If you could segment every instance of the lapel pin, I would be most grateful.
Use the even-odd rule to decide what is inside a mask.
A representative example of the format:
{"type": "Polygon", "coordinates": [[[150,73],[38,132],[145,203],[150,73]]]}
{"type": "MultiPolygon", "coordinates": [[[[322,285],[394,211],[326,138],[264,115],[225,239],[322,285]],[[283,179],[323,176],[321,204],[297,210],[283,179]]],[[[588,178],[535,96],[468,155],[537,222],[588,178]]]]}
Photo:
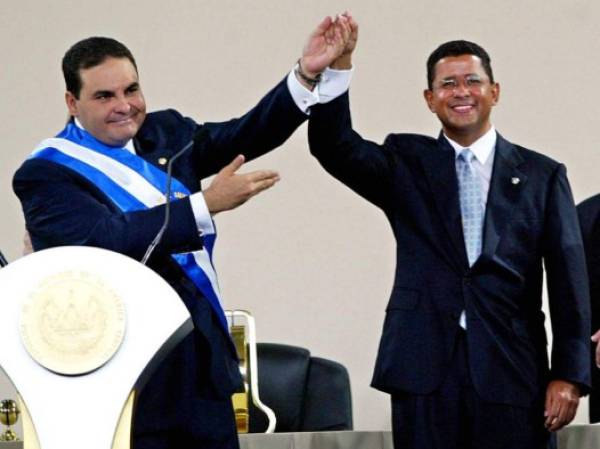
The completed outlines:
{"type": "Polygon", "coordinates": [[[162,165],[163,166],[167,164],[167,158],[163,157],[160,157],[158,160],[159,165],[162,165]]]}
{"type": "Polygon", "coordinates": [[[511,183],[514,185],[518,185],[520,183],[520,179],[517,177],[512,177],[511,179],[511,183]]]}
{"type": "Polygon", "coordinates": [[[174,194],[177,199],[182,199],[186,197],[186,195],[184,193],[180,192],[175,192],[175,194],[174,194]]]}

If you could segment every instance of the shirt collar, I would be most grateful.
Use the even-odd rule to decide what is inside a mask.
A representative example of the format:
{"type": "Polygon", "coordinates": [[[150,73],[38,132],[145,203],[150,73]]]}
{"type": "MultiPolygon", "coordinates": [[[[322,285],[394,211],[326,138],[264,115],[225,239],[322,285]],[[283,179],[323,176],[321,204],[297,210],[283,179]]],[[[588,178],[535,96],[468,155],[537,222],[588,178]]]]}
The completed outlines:
{"type": "MultiPolygon", "coordinates": [[[[133,143],[133,139],[131,139],[122,147],[133,154],[135,154],[135,148],[133,143]]],[[[79,128],[85,131],[87,131],[76,117],[73,117],[75,125],[79,128]]]]}
{"type": "Polygon", "coordinates": [[[483,165],[485,164],[495,148],[497,139],[497,134],[494,126],[491,126],[490,130],[469,146],[465,147],[454,141],[444,134],[444,136],[448,141],[455,151],[456,158],[464,148],[468,148],[472,151],[476,159],[483,165]]]}

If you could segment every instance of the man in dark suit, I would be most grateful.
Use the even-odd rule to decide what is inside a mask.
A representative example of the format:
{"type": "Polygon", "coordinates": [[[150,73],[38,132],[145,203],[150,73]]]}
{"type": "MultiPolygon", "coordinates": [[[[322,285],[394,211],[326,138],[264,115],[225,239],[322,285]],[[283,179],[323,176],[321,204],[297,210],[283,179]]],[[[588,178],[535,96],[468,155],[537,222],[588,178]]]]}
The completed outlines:
{"type": "Polygon", "coordinates": [[[596,333],[592,336],[592,340],[596,343],[592,351],[592,388],[589,399],[589,415],[590,423],[600,423],[600,347],[598,343],[600,339],[600,193],[578,204],[577,209],[586,256],[588,274],[589,276],[592,331],[596,333]]]}
{"type": "Polygon", "coordinates": [[[64,55],[63,68],[67,90],[65,97],[71,118],[65,129],[54,138],[45,140],[15,174],[14,189],[22,203],[27,228],[35,250],[64,245],[85,245],[109,249],[141,260],[164,220],[165,207],[162,203],[166,189],[166,163],[190,143],[189,151],[182,153],[173,166],[174,186],[170,224],[147,264],[172,285],[189,309],[195,328],[165,359],[140,393],[134,420],[134,449],[172,448],[238,448],[231,395],[241,384],[235,349],[229,337],[210,260],[215,234],[211,215],[234,208],[278,181],[278,174],[267,169],[245,174],[236,173],[245,160],[257,157],[281,145],[306,118],[305,107],[320,101],[319,95],[335,98],[336,81],[326,88],[316,90],[310,74],[323,71],[339,54],[345,45],[344,18],[337,20],[326,18],[310,36],[297,67],[251,110],[240,118],[221,123],[199,124],[173,110],[147,113],[134,58],[125,46],[111,38],[91,38],[78,42],[64,55]],[[200,192],[200,179],[218,173],[208,188],[200,192]]]}
{"type": "MultiPolygon", "coordinates": [[[[387,309],[372,385],[392,395],[392,421],[395,448],[480,449],[488,448],[543,449],[554,432],[573,420],[580,396],[589,389],[589,307],[584,255],[577,217],[564,165],[510,142],[497,133],[490,122],[491,109],[499,100],[500,86],[494,81],[489,56],[479,45],[464,41],[443,43],[428,59],[428,87],[424,93],[426,103],[443,125],[439,138],[410,134],[390,134],[382,145],[364,139],[352,129],[348,93],[329,103],[312,106],[309,122],[310,150],[328,172],[386,213],[397,241],[397,263],[394,285],[387,309]],[[543,262],[546,268],[553,333],[551,370],[547,359],[542,300],[543,262]]],[[[353,35],[336,66],[349,69],[358,29],[352,20],[353,35]]]]}

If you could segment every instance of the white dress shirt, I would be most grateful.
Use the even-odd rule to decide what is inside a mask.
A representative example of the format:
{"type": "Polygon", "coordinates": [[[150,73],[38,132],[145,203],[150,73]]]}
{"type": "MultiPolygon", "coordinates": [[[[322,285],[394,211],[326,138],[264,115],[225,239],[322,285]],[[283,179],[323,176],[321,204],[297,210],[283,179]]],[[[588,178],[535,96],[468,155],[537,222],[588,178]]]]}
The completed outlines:
{"type": "Polygon", "coordinates": [[[310,112],[310,107],[316,104],[323,104],[333,100],[347,91],[349,87],[353,72],[353,68],[348,70],[336,70],[328,68],[322,73],[321,80],[312,92],[299,82],[293,70],[289,73],[287,80],[287,85],[290,92],[295,103],[301,111],[308,115],[310,112]]]}

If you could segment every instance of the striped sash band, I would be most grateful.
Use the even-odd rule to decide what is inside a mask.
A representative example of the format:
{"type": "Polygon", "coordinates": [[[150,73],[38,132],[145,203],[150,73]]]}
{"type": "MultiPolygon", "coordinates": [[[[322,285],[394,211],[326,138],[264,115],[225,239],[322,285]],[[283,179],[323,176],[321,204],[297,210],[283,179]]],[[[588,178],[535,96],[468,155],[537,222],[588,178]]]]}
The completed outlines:
{"type": "MultiPolygon", "coordinates": [[[[57,137],[43,140],[30,157],[49,160],[67,167],[87,179],[98,188],[123,212],[129,212],[148,209],[164,203],[167,184],[167,174],[128,150],[106,146],[84,130],[80,129],[74,123],[69,123],[57,137]]],[[[222,307],[217,277],[212,260],[212,254],[216,237],[216,230],[207,210],[207,217],[203,221],[202,233],[204,248],[199,251],[170,255],[206,298],[217,315],[226,333],[228,333],[227,321],[222,307]]],[[[172,192],[177,191],[189,196],[190,191],[179,181],[172,177],[172,192]]],[[[171,201],[176,200],[175,194],[171,193],[171,201]]]]}

